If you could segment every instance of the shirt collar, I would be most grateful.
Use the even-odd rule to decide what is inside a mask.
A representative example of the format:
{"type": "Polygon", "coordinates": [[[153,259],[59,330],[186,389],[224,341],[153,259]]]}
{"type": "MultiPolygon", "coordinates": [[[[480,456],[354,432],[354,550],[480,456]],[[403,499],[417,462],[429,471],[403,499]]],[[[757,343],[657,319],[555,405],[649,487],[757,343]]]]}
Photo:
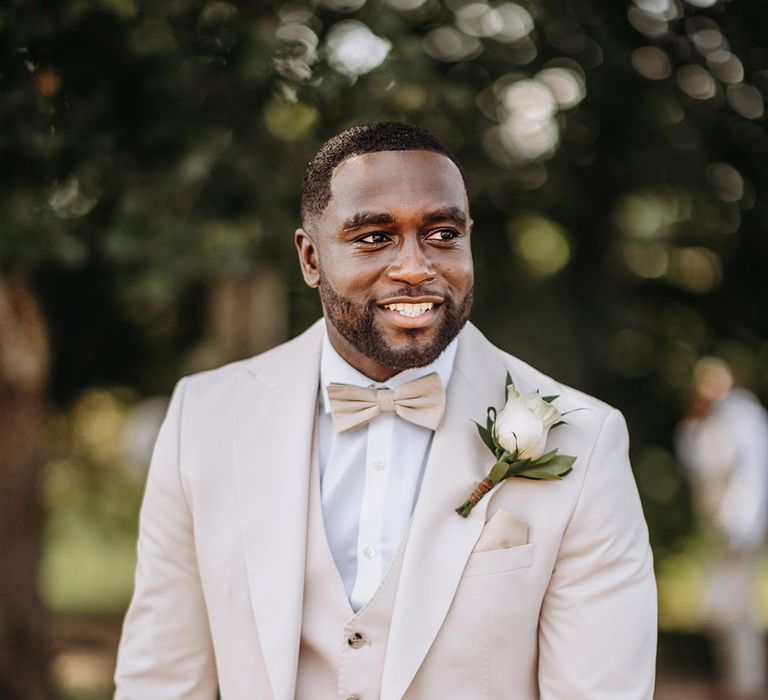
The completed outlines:
{"type": "Polygon", "coordinates": [[[453,369],[458,343],[458,338],[454,338],[436,360],[428,365],[404,370],[383,382],[376,382],[357,370],[342,358],[333,346],[328,335],[327,328],[324,324],[320,369],[320,385],[323,409],[325,413],[330,413],[330,405],[327,392],[327,386],[331,383],[347,384],[362,387],[378,386],[395,389],[404,384],[434,372],[438,373],[444,388],[447,389],[453,369]]]}

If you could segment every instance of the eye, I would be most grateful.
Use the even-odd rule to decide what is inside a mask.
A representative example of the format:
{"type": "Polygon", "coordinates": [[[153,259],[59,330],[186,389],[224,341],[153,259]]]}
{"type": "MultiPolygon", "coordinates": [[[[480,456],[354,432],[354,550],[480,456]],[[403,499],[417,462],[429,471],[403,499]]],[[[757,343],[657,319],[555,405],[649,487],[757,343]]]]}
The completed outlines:
{"type": "Polygon", "coordinates": [[[360,243],[372,245],[382,244],[390,241],[389,235],[383,232],[371,232],[362,237],[355,240],[356,243],[360,243]]]}
{"type": "Polygon", "coordinates": [[[461,235],[457,230],[449,228],[444,229],[440,229],[430,232],[426,239],[427,240],[442,242],[449,242],[457,238],[461,235]]]}

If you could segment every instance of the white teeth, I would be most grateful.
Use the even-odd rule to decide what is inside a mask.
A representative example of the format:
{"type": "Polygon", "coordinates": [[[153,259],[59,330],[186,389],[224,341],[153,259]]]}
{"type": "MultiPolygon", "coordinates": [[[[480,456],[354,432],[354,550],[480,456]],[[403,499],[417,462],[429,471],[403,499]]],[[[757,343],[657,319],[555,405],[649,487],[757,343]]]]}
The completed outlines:
{"type": "Polygon", "coordinates": [[[416,317],[431,309],[435,305],[429,301],[428,303],[410,304],[412,303],[398,303],[385,305],[385,308],[394,311],[396,311],[402,315],[410,317],[416,317]]]}

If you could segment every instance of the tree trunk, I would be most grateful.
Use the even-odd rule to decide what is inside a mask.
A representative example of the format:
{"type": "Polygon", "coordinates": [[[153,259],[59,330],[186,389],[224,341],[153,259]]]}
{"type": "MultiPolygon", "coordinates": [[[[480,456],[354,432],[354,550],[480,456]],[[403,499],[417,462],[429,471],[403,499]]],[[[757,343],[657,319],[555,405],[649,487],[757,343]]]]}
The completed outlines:
{"type": "Polygon", "coordinates": [[[40,497],[40,483],[42,463],[41,442],[41,424],[43,397],[49,370],[48,340],[44,321],[32,291],[22,280],[6,285],[0,277],[0,698],[7,700],[51,700],[54,696],[48,670],[51,650],[48,633],[48,614],[39,596],[38,573],[44,525],[44,515],[40,497]]]}
{"type": "Polygon", "coordinates": [[[198,344],[194,347],[184,363],[184,372],[194,372],[208,369],[267,350],[285,340],[288,326],[288,309],[287,288],[282,275],[277,271],[266,266],[260,266],[247,276],[239,278],[223,278],[212,282],[209,288],[203,336],[198,344]]]}

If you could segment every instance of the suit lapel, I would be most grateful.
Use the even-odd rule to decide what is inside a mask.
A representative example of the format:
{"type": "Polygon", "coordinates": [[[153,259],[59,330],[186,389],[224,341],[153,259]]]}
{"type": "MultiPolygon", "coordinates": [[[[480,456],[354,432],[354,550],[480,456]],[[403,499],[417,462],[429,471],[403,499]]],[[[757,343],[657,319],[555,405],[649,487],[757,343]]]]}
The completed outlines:
{"type": "Polygon", "coordinates": [[[238,514],[241,527],[252,603],[262,651],[276,700],[289,700],[294,697],[301,628],[307,524],[309,477],[319,375],[319,361],[322,327],[317,323],[304,334],[261,363],[254,363],[239,392],[235,432],[235,451],[238,497],[238,514]]]}
{"type": "Polygon", "coordinates": [[[489,495],[482,500],[465,520],[453,511],[468,496],[475,484],[485,477],[493,462],[492,456],[479,437],[472,420],[484,421],[488,405],[500,406],[503,401],[505,370],[498,351],[472,326],[468,325],[460,336],[456,360],[447,395],[447,406],[442,425],[435,433],[418,502],[415,509],[402,568],[392,620],[382,682],[381,700],[399,700],[411,683],[441,626],[451,604],[467,560],[485,524],[489,495]]]}

